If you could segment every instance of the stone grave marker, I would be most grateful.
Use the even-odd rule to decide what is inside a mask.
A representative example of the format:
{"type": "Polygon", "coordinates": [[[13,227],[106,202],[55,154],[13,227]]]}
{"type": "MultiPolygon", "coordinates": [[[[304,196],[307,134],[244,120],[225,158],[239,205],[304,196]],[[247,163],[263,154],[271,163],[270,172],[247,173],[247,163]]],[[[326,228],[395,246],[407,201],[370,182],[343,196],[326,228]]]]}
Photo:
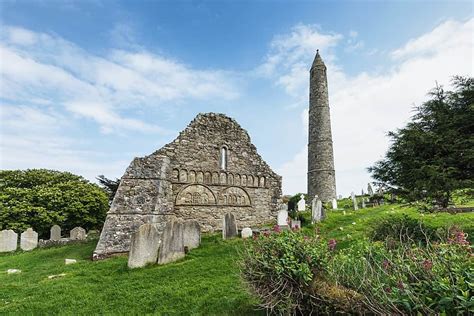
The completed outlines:
{"type": "Polygon", "coordinates": [[[201,228],[198,222],[194,220],[189,220],[184,222],[184,233],[183,231],[184,237],[184,247],[185,247],[189,250],[199,247],[201,240],[201,228]]]}
{"type": "Polygon", "coordinates": [[[27,251],[28,251],[32,250],[36,248],[38,244],[38,233],[33,230],[32,228],[29,228],[21,234],[20,246],[22,250],[27,251]]]}
{"type": "Polygon", "coordinates": [[[291,223],[291,229],[300,229],[301,227],[301,221],[299,220],[294,220],[292,219],[290,223],[291,223]]]}
{"type": "Polygon", "coordinates": [[[338,207],[336,198],[333,198],[332,201],[332,209],[337,209],[338,207]]]}
{"type": "Polygon", "coordinates": [[[362,199],[361,206],[363,209],[366,208],[365,200],[364,196],[362,199]]]}
{"type": "Polygon", "coordinates": [[[160,243],[160,236],[157,224],[144,224],[139,227],[137,231],[132,234],[131,239],[130,249],[128,259],[128,268],[136,268],[143,267],[148,264],[157,262],[158,254],[160,243]]]}
{"type": "Polygon", "coordinates": [[[18,243],[18,234],[16,233],[12,230],[4,230],[0,231],[0,252],[9,252],[14,251],[17,249],[18,243]]]}
{"type": "Polygon", "coordinates": [[[297,205],[298,211],[305,211],[306,207],[306,203],[304,198],[302,196],[297,205]]]}
{"type": "Polygon", "coordinates": [[[237,224],[236,223],[234,215],[231,213],[226,213],[223,219],[223,227],[222,229],[223,239],[226,239],[238,236],[237,224]]]}
{"type": "Polygon", "coordinates": [[[320,222],[323,218],[323,213],[322,202],[317,195],[316,195],[313,200],[312,205],[312,223],[320,222]]]}
{"type": "Polygon", "coordinates": [[[249,238],[253,236],[253,232],[251,228],[247,227],[245,228],[243,228],[241,232],[241,237],[244,239],[249,238]]]}
{"type": "Polygon", "coordinates": [[[282,204],[278,213],[277,218],[278,226],[288,226],[288,205],[286,204],[282,204]]]}
{"type": "Polygon", "coordinates": [[[356,197],[354,193],[355,192],[351,192],[351,196],[353,204],[353,208],[354,210],[358,210],[358,205],[356,197]]]}
{"type": "Polygon", "coordinates": [[[61,239],[61,227],[59,225],[55,225],[51,227],[50,232],[50,240],[57,241],[61,239]]]}
{"type": "Polygon", "coordinates": [[[158,264],[164,264],[176,261],[184,257],[185,256],[184,245],[184,226],[182,221],[171,219],[166,225],[164,231],[162,235],[160,247],[158,257],[158,264]]]}
{"type": "Polygon", "coordinates": [[[76,227],[70,231],[70,239],[75,240],[85,240],[86,238],[86,230],[81,227],[76,227]]]}

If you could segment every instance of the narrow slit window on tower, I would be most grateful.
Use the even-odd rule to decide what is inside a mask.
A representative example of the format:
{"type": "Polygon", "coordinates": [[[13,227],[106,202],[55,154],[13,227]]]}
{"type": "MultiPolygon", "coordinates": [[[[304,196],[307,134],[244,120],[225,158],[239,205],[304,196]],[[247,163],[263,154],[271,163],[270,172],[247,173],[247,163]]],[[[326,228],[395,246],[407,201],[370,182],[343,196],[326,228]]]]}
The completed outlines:
{"type": "Polygon", "coordinates": [[[222,147],[220,151],[220,167],[222,170],[226,170],[227,168],[228,151],[226,147],[222,147]]]}

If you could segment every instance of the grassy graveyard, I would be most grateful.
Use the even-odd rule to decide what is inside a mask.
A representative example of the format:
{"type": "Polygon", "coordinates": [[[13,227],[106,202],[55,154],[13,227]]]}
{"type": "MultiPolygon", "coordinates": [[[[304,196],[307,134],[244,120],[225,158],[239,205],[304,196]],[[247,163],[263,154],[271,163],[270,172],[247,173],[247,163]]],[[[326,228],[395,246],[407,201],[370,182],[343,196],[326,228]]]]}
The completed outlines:
{"type": "MultiPolygon", "coordinates": [[[[17,312],[54,313],[137,313],[176,314],[264,314],[258,307],[258,300],[248,292],[239,275],[239,250],[245,245],[241,239],[223,241],[218,234],[203,236],[203,242],[200,248],[192,250],[184,260],[163,266],[150,266],[142,269],[128,270],[126,257],[118,257],[96,262],[89,261],[97,241],[90,241],[84,244],[33,250],[29,252],[19,252],[0,255],[0,313],[17,312]],[[64,258],[78,259],[78,263],[65,266],[64,258]],[[23,270],[20,274],[6,274],[6,270],[13,268],[23,270]],[[67,275],[53,279],[47,279],[51,275],[57,275],[62,273],[67,275]]],[[[407,215],[411,218],[421,219],[427,226],[435,228],[456,225],[472,235],[474,228],[474,213],[451,214],[447,213],[421,213],[413,207],[400,204],[388,204],[376,207],[353,211],[342,202],[340,206],[346,210],[329,211],[325,221],[316,225],[310,225],[302,228],[309,235],[317,232],[327,239],[333,238],[337,240],[339,250],[369,235],[370,227],[387,217],[407,215]]]]}

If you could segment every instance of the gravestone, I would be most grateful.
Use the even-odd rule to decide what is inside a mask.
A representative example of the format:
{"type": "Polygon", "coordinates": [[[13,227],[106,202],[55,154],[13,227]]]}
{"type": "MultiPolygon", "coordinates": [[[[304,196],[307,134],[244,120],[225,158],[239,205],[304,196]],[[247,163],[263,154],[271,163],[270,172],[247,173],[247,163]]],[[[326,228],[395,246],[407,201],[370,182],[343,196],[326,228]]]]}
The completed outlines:
{"type": "Polygon", "coordinates": [[[75,259],[65,259],[65,265],[68,265],[77,263],[77,260],[75,259]]]}
{"type": "Polygon", "coordinates": [[[253,235],[252,229],[248,227],[244,228],[243,228],[241,232],[241,237],[244,239],[252,237],[253,235]]]}
{"type": "Polygon", "coordinates": [[[358,206],[356,197],[354,193],[355,192],[351,192],[351,196],[353,204],[353,208],[354,210],[358,210],[358,206]]]}
{"type": "Polygon", "coordinates": [[[297,205],[298,209],[298,211],[305,211],[306,207],[305,199],[302,197],[299,201],[297,205]]]}
{"type": "Polygon", "coordinates": [[[238,232],[236,223],[234,215],[231,213],[226,213],[223,219],[223,227],[222,229],[223,239],[226,239],[238,236],[238,232]]]}
{"type": "Polygon", "coordinates": [[[189,220],[184,222],[184,233],[183,231],[184,237],[184,247],[187,247],[188,250],[193,249],[199,247],[201,240],[201,230],[200,226],[198,222],[194,220],[189,220]]]}
{"type": "Polygon", "coordinates": [[[86,230],[81,227],[76,227],[70,231],[70,239],[75,240],[85,240],[86,238],[86,230]]]}
{"type": "Polygon", "coordinates": [[[299,220],[293,220],[292,218],[291,223],[291,229],[300,229],[301,227],[301,221],[299,220]]]}
{"type": "Polygon", "coordinates": [[[18,241],[18,234],[16,233],[12,230],[4,230],[0,231],[0,252],[9,252],[14,251],[17,249],[18,241]]]}
{"type": "Polygon", "coordinates": [[[313,200],[312,207],[313,205],[312,212],[312,223],[320,222],[323,218],[323,215],[322,202],[318,197],[317,195],[316,195],[313,200]]]}
{"type": "Polygon", "coordinates": [[[50,232],[50,240],[55,241],[57,241],[61,239],[61,227],[57,225],[55,225],[51,227],[50,232]]]}
{"type": "Polygon", "coordinates": [[[36,248],[38,244],[38,233],[33,230],[32,228],[28,228],[26,231],[21,234],[20,246],[22,250],[27,251],[32,250],[36,248]]]}
{"type": "Polygon", "coordinates": [[[362,197],[362,201],[361,204],[362,202],[361,206],[363,209],[366,208],[365,199],[366,198],[362,197]]]}
{"type": "Polygon", "coordinates": [[[136,268],[143,267],[148,264],[157,262],[159,246],[160,246],[160,236],[158,228],[156,224],[144,224],[139,227],[137,231],[132,234],[131,239],[130,250],[128,258],[128,268],[136,268]]]}
{"type": "Polygon", "coordinates": [[[288,226],[288,208],[287,204],[282,204],[278,213],[277,218],[278,226],[288,226]]]}
{"type": "Polygon", "coordinates": [[[335,198],[333,198],[332,203],[332,209],[337,209],[338,208],[337,201],[335,198]]]}
{"type": "Polygon", "coordinates": [[[182,221],[171,219],[166,225],[164,231],[162,235],[160,247],[158,257],[158,264],[164,264],[176,261],[184,257],[185,256],[184,245],[184,238],[183,234],[184,230],[184,226],[182,221]]]}
{"type": "Polygon", "coordinates": [[[367,190],[369,195],[372,196],[373,196],[374,192],[373,193],[373,189],[370,183],[368,183],[368,185],[367,190]]]}

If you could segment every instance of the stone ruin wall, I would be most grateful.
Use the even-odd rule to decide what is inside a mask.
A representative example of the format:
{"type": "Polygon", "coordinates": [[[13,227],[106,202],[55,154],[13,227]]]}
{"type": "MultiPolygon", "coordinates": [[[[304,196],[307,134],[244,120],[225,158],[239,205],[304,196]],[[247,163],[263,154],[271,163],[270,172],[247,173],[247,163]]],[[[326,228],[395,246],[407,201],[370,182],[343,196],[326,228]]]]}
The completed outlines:
{"type": "Polygon", "coordinates": [[[221,230],[224,213],[231,212],[235,215],[239,229],[248,226],[255,226],[274,222],[281,202],[281,177],[272,171],[259,155],[248,134],[236,121],[224,115],[211,113],[199,114],[175,140],[147,157],[134,159],[122,178],[120,185],[107,217],[94,257],[99,259],[112,253],[127,252],[129,248],[130,236],[142,223],[160,223],[163,229],[168,218],[174,217],[197,220],[204,231],[221,230]],[[227,150],[227,163],[224,171],[221,167],[221,157],[222,147],[227,150]]]}

